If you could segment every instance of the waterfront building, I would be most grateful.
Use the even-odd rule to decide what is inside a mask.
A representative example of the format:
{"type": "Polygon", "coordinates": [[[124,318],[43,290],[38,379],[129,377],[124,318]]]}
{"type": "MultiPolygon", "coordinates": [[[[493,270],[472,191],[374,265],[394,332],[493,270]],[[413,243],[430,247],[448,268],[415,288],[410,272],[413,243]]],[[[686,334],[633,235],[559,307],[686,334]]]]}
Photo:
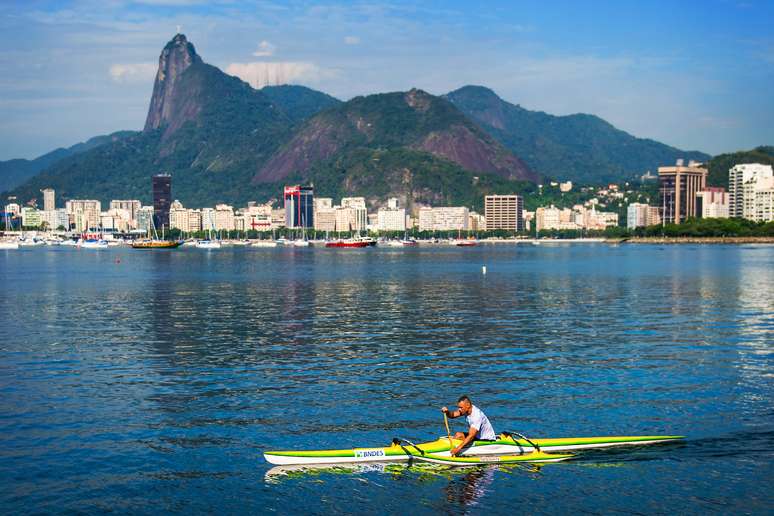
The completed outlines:
{"type": "Polygon", "coordinates": [[[471,231],[482,231],[486,230],[486,218],[485,216],[475,212],[469,212],[469,216],[468,229],[471,231]]]}
{"type": "Polygon", "coordinates": [[[70,220],[75,226],[76,231],[81,232],[96,228],[100,225],[101,207],[101,202],[97,200],[81,200],[73,199],[66,202],[65,208],[70,220]]]}
{"type": "Polygon", "coordinates": [[[31,228],[37,228],[42,224],[42,219],[40,213],[35,207],[26,206],[21,208],[22,227],[31,228]]]}
{"type": "Polygon", "coordinates": [[[285,223],[286,219],[285,210],[284,208],[272,208],[271,215],[272,227],[280,228],[285,227],[285,223]]]}
{"type": "Polygon", "coordinates": [[[690,217],[698,216],[696,205],[696,195],[699,191],[703,191],[706,187],[707,169],[698,163],[691,161],[685,166],[683,160],[679,158],[675,166],[658,167],[658,172],[660,183],[659,191],[660,195],[660,202],[663,220],[667,223],[680,224],[690,217]]]}
{"type": "Polygon", "coordinates": [[[138,226],[137,219],[137,215],[141,207],[141,202],[138,200],[111,200],[109,206],[110,209],[117,209],[126,211],[130,222],[130,227],[136,229],[138,226]]]}
{"type": "Polygon", "coordinates": [[[136,217],[136,229],[143,230],[148,234],[152,234],[154,207],[152,206],[142,206],[137,210],[136,217]]]}
{"type": "Polygon", "coordinates": [[[17,203],[10,203],[5,206],[5,213],[9,214],[9,216],[14,217],[18,217],[21,213],[21,206],[17,203]]]}
{"type": "Polygon", "coordinates": [[[56,230],[61,227],[68,231],[70,223],[68,214],[64,208],[40,211],[40,214],[42,221],[49,230],[56,230]]]}
{"type": "Polygon", "coordinates": [[[524,231],[523,208],[523,198],[518,195],[513,194],[509,195],[487,195],[485,198],[485,208],[486,230],[492,230],[501,229],[511,231],[524,231]]]}
{"type": "Polygon", "coordinates": [[[215,230],[220,231],[230,231],[235,229],[235,217],[233,207],[225,204],[216,204],[214,213],[215,219],[215,230]]]}
{"type": "Polygon", "coordinates": [[[202,208],[201,212],[202,220],[202,231],[216,231],[215,214],[215,208],[202,208]]]}
{"type": "Polygon", "coordinates": [[[420,231],[434,231],[469,230],[469,210],[465,207],[424,207],[419,209],[418,223],[420,231]]]}
{"type": "Polygon", "coordinates": [[[708,187],[704,190],[697,193],[697,216],[704,218],[729,218],[729,194],[721,187],[708,187]]]}
{"type": "Polygon", "coordinates": [[[285,226],[289,228],[314,228],[314,191],[313,187],[294,185],[296,186],[285,186],[284,191],[285,226]]]}
{"type": "Polygon", "coordinates": [[[535,212],[535,222],[537,231],[546,230],[604,230],[605,228],[618,225],[618,214],[614,212],[604,212],[596,210],[596,204],[591,204],[591,210],[582,205],[576,205],[571,209],[568,208],[560,209],[554,206],[537,208],[535,212]]]}
{"type": "Polygon", "coordinates": [[[388,199],[387,208],[381,208],[377,211],[376,218],[376,227],[378,231],[406,231],[406,210],[399,207],[397,198],[388,199]]]}
{"type": "Polygon", "coordinates": [[[130,228],[130,220],[128,216],[128,212],[125,210],[113,208],[108,210],[107,212],[102,212],[100,218],[100,226],[103,230],[119,232],[128,232],[130,228]]]}
{"type": "Polygon", "coordinates": [[[43,196],[43,211],[51,211],[55,210],[55,190],[51,188],[47,188],[42,190],[43,196]]]}
{"type": "Polygon", "coordinates": [[[641,203],[631,203],[627,209],[627,229],[633,229],[639,227],[645,227],[660,224],[661,220],[660,221],[659,207],[651,206],[641,203]]]}
{"type": "Polygon", "coordinates": [[[272,229],[272,208],[270,204],[256,205],[254,203],[250,203],[247,208],[242,210],[242,215],[244,218],[244,225],[246,230],[267,231],[272,229]]]}
{"type": "Polygon", "coordinates": [[[152,187],[154,216],[153,220],[157,231],[161,231],[164,228],[169,229],[169,213],[172,200],[171,195],[171,185],[172,177],[168,174],[157,174],[152,177],[152,187]]]}
{"type": "Polygon", "coordinates": [[[316,210],[314,218],[314,229],[318,231],[332,232],[336,232],[337,209],[330,206],[325,207],[321,207],[316,210]]]}
{"type": "Polygon", "coordinates": [[[340,232],[359,231],[365,227],[359,227],[358,211],[356,208],[344,207],[340,206],[335,208],[335,231],[340,232]]]}
{"type": "Polygon", "coordinates": [[[352,226],[352,230],[357,231],[363,231],[367,229],[368,221],[368,217],[365,198],[363,197],[346,197],[341,199],[341,207],[351,209],[353,214],[354,220],[352,226]]]}
{"type": "Polygon", "coordinates": [[[760,222],[770,222],[774,221],[774,177],[769,177],[758,179],[755,190],[755,211],[753,220],[760,222]]]}
{"type": "Polygon", "coordinates": [[[742,164],[736,165],[729,170],[729,216],[754,220],[756,216],[755,200],[756,196],[756,187],[759,180],[765,183],[767,178],[774,177],[774,171],[771,165],[766,165],[754,163],[752,164],[742,164]]]}

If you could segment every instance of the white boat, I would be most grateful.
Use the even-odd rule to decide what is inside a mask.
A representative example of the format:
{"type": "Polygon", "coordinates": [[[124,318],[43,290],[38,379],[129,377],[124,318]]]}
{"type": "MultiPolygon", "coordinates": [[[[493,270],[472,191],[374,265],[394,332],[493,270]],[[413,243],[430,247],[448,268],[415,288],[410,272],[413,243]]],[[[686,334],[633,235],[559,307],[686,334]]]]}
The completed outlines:
{"type": "Polygon", "coordinates": [[[98,239],[80,239],[78,242],[78,247],[86,249],[104,249],[108,248],[108,243],[106,240],[98,239]]]}
{"type": "Polygon", "coordinates": [[[19,246],[27,247],[45,245],[45,241],[35,238],[25,238],[19,240],[18,243],[19,246]]]}
{"type": "Polygon", "coordinates": [[[232,245],[241,246],[245,246],[249,244],[250,242],[247,240],[231,240],[228,242],[232,245]]]}
{"type": "Polygon", "coordinates": [[[79,243],[74,240],[70,239],[66,239],[62,241],[61,241],[59,245],[64,246],[77,246],[78,244],[79,243]]]}
{"type": "Polygon", "coordinates": [[[251,243],[251,247],[272,248],[277,247],[278,243],[272,240],[258,240],[251,243]]]}
{"type": "Polygon", "coordinates": [[[299,239],[293,241],[293,245],[296,247],[308,247],[310,244],[308,240],[299,239]]]}
{"type": "Polygon", "coordinates": [[[220,241],[208,240],[200,240],[196,242],[196,247],[202,249],[219,249],[222,247],[220,241]]]}
{"type": "Polygon", "coordinates": [[[19,244],[18,241],[14,240],[0,240],[0,250],[14,250],[19,248],[19,244]]]}

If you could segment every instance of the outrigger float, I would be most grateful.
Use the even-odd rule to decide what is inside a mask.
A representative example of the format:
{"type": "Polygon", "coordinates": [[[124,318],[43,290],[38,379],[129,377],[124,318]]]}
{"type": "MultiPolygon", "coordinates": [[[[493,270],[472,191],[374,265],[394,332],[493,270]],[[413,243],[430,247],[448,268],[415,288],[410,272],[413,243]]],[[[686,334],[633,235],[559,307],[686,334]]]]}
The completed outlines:
{"type": "Polygon", "coordinates": [[[394,462],[414,460],[451,465],[470,465],[525,462],[530,463],[563,461],[573,457],[573,454],[561,453],[588,449],[645,445],[678,441],[684,436],[629,436],[583,437],[529,439],[520,434],[504,432],[495,441],[475,441],[457,457],[452,457],[450,451],[463,441],[443,436],[434,441],[418,444],[399,438],[394,439],[391,445],[386,447],[301,451],[267,451],[263,453],[268,463],[280,465],[348,464],[382,462],[394,462]]]}

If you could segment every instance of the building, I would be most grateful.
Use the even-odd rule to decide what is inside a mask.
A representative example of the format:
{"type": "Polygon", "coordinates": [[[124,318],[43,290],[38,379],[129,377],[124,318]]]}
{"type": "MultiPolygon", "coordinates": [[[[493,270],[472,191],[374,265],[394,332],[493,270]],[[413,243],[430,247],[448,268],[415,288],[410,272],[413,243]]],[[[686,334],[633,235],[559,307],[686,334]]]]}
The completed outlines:
{"type": "Polygon", "coordinates": [[[357,231],[363,231],[367,229],[368,221],[368,215],[366,205],[365,197],[346,197],[341,199],[341,207],[353,210],[353,214],[354,218],[352,226],[352,230],[357,231]]]}
{"type": "Polygon", "coordinates": [[[273,228],[272,221],[272,208],[270,204],[258,205],[250,203],[246,209],[241,210],[241,214],[244,219],[245,230],[268,231],[273,228]]]}
{"type": "Polygon", "coordinates": [[[167,174],[156,174],[152,178],[153,210],[154,208],[153,221],[158,232],[165,228],[168,230],[170,226],[169,215],[172,200],[171,195],[171,175],[167,174]]]}
{"type": "Polygon", "coordinates": [[[285,186],[284,191],[285,225],[288,228],[314,228],[314,191],[313,187],[297,186],[285,186]]]}
{"type": "Polygon", "coordinates": [[[729,194],[721,187],[708,187],[704,190],[697,193],[697,216],[704,218],[729,218],[729,194]]]}
{"type": "Polygon", "coordinates": [[[485,198],[485,209],[486,229],[491,230],[524,231],[523,208],[523,198],[518,195],[513,194],[509,195],[487,195],[485,198]]]}
{"type": "Polygon", "coordinates": [[[141,206],[136,215],[136,229],[143,230],[148,234],[152,234],[153,223],[154,207],[152,206],[141,206]]]}
{"type": "Polygon", "coordinates": [[[51,211],[55,210],[55,190],[50,188],[45,188],[47,189],[42,190],[43,196],[43,211],[51,211]]]}
{"type": "Polygon", "coordinates": [[[771,165],[755,164],[740,164],[733,167],[729,170],[729,216],[754,220],[756,216],[755,200],[756,196],[756,189],[758,181],[766,182],[766,179],[774,176],[774,172],[771,165]]]}
{"type": "Polygon", "coordinates": [[[318,208],[314,217],[314,229],[318,231],[331,232],[335,232],[336,228],[337,214],[338,210],[330,206],[326,208],[318,208]]]}
{"type": "Polygon", "coordinates": [[[215,225],[214,229],[218,231],[231,231],[235,229],[235,214],[232,206],[224,204],[219,204],[215,206],[214,215],[215,219],[214,221],[215,225]]]}
{"type": "Polygon", "coordinates": [[[45,210],[40,212],[42,221],[49,230],[58,230],[61,227],[68,231],[70,223],[69,218],[66,210],[62,208],[58,209],[46,211],[45,210]]]}
{"type": "Polygon", "coordinates": [[[40,211],[33,207],[27,206],[21,208],[22,227],[29,228],[37,228],[41,225],[42,221],[40,211]]]}
{"type": "Polygon", "coordinates": [[[680,224],[688,218],[697,216],[696,197],[697,193],[704,190],[706,186],[707,170],[698,163],[692,161],[685,167],[681,158],[674,166],[659,167],[658,172],[660,184],[659,190],[662,215],[664,222],[669,223],[680,224]]]}
{"type": "Polygon", "coordinates": [[[537,208],[535,212],[535,223],[537,231],[546,230],[603,230],[609,227],[618,226],[618,214],[614,212],[606,212],[596,211],[596,205],[591,203],[591,210],[582,205],[576,205],[571,209],[568,208],[560,209],[554,206],[537,208]]]}
{"type": "Polygon", "coordinates": [[[469,212],[469,216],[468,229],[471,231],[482,231],[486,230],[486,218],[485,216],[475,212],[469,212]]]}
{"type": "Polygon", "coordinates": [[[571,181],[565,181],[567,182],[562,182],[559,184],[560,190],[563,194],[564,193],[571,191],[573,185],[571,181]]]}
{"type": "Polygon", "coordinates": [[[774,177],[767,177],[758,180],[755,189],[755,200],[754,205],[755,209],[753,221],[761,222],[769,222],[774,221],[774,177]]]}
{"type": "Polygon", "coordinates": [[[216,231],[216,218],[215,209],[211,208],[203,208],[201,211],[201,218],[202,220],[201,225],[203,231],[216,231]]]}
{"type": "Polygon", "coordinates": [[[70,224],[74,224],[76,231],[81,232],[96,228],[100,225],[101,211],[102,213],[100,201],[94,200],[68,200],[65,208],[70,220],[70,224]]]}
{"type": "Polygon", "coordinates": [[[419,209],[418,224],[420,231],[441,231],[462,230],[467,231],[469,228],[469,210],[465,207],[438,207],[434,208],[428,207],[424,207],[419,209]]]}
{"type": "Polygon", "coordinates": [[[404,231],[407,229],[406,222],[406,210],[402,208],[399,208],[399,200],[395,198],[388,199],[387,208],[381,208],[377,211],[376,218],[376,229],[379,231],[404,231]]]}
{"type": "Polygon", "coordinates": [[[284,208],[272,208],[271,213],[271,219],[272,227],[276,227],[278,228],[285,227],[286,216],[284,208]]]}
{"type": "Polygon", "coordinates": [[[127,212],[131,227],[135,229],[138,227],[137,219],[137,215],[141,207],[141,202],[138,200],[111,200],[109,207],[110,210],[114,209],[123,210],[127,212]]]}
{"type": "Polygon", "coordinates": [[[641,203],[631,203],[627,209],[627,229],[633,229],[639,227],[644,227],[661,224],[661,221],[658,207],[648,205],[641,203]]]}

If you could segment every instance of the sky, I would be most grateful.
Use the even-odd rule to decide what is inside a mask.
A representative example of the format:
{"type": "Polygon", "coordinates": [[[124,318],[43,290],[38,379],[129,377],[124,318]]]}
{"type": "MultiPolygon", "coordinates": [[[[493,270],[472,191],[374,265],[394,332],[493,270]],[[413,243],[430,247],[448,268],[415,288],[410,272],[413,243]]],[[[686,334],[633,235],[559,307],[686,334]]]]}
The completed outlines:
{"type": "Polygon", "coordinates": [[[563,115],[581,112],[595,114],[635,136],[655,139],[679,148],[715,154],[774,143],[774,0],[635,1],[628,0],[472,2],[468,1],[381,2],[291,2],[216,0],[98,0],[18,1],[0,0],[0,160],[35,157],[56,148],[119,130],[143,128],[160,51],[178,30],[186,34],[204,60],[259,87],[267,82],[303,84],[346,100],[358,95],[420,88],[439,95],[468,84],[486,85],[508,101],[528,109],[563,115]]]}

